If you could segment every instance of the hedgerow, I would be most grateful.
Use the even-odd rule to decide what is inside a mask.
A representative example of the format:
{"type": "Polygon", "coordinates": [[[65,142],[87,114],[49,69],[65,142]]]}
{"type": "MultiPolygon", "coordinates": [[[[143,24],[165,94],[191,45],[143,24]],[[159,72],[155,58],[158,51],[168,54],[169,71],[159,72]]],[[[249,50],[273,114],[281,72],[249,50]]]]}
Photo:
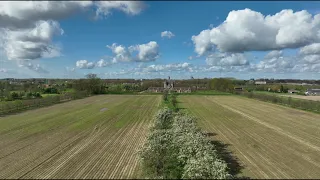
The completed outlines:
{"type": "Polygon", "coordinates": [[[154,118],[155,122],[148,136],[147,140],[140,151],[141,163],[145,174],[148,178],[175,179],[221,179],[232,178],[228,172],[228,168],[226,163],[218,157],[215,147],[210,142],[201,132],[201,131],[197,126],[195,122],[195,118],[186,114],[176,113],[166,107],[158,112],[154,118]]]}

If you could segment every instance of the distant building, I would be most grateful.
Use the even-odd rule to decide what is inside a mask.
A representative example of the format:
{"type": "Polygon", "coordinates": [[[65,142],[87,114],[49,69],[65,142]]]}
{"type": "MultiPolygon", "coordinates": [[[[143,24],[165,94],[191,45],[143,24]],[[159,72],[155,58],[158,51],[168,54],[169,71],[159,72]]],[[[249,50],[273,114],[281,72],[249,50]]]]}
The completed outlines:
{"type": "Polygon", "coordinates": [[[165,87],[149,87],[147,91],[149,92],[158,93],[166,91],[172,92],[183,93],[191,93],[192,91],[191,87],[174,87],[174,81],[170,79],[170,75],[168,78],[168,79],[163,82],[164,86],[165,87]]]}
{"type": "Polygon", "coordinates": [[[191,88],[189,87],[178,87],[171,89],[175,92],[180,93],[191,93],[191,88]]]}
{"type": "Polygon", "coordinates": [[[168,80],[165,80],[164,83],[164,88],[169,90],[173,88],[174,86],[174,81],[170,79],[170,75],[168,78],[168,80]]]}
{"type": "Polygon", "coordinates": [[[266,83],[266,81],[255,81],[255,84],[260,85],[265,85],[266,83]]]}
{"type": "Polygon", "coordinates": [[[296,94],[300,92],[300,91],[294,89],[290,89],[289,91],[288,89],[288,93],[292,94],[296,94]]]}
{"type": "Polygon", "coordinates": [[[320,95],[320,89],[308,89],[305,93],[305,95],[316,95],[314,96],[320,95]]]}
{"type": "Polygon", "coordinates": [[[147,91],[150,92],[155,93],[159,93],[164,91],[164,88],[162,87],[149,87],[147,91]]]}

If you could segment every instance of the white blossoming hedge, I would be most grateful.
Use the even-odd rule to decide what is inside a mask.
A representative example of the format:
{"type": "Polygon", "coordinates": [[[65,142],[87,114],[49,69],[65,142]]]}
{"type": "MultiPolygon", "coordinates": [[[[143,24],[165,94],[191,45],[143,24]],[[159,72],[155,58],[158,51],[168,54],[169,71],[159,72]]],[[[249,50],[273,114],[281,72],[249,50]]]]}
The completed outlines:
{"type": "Polygon", "coordinates": [[[218,157],[217,153],[213,145],[206,139],[197,126],[195,122],[195,118],[186,114],[178,113],[173,112],[167,108],[165,108],[156,113],[154,126],[152,127],[146,142],[140,152],[141,161],[144,172],[148,178],[177,179],[225,179],[232,178],[228,172],[228,168],[226,163],[218,157]]]}

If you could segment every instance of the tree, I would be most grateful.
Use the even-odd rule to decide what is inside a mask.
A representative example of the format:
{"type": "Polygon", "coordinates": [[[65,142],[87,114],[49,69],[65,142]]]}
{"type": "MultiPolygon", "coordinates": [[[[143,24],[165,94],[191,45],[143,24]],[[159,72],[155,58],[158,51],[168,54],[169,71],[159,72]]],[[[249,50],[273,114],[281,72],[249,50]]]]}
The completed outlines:
{"type": "Polygon", "coordinates": [[[214,90],[226,92],[232,92],[234,88],[234,84],[233,84],[232,80],[227,79],[223,78],[215,78],[211,80],[210,84],[210,88],[214,90]]]}
{"type": "Polygon", "coordinates": [[[19,94],[16,92],[12,92],[11,94],[11,98],[12,100],[19,99],[19,94]]]}
{"type": "Polygon", "coordinates": [[[88,79],[98,79],[97,75],[92,73],[90,73],[84,76],[88,79]]]}
{"type": "Polygon", "coordinates": [[[86,75],[87,81],[88,86],[87,86],[89,93],[94,94],[99,94],[103,92],[104,88],[102,86],[102,82],[100,78],[98,78],[96,74],[93,74],[91,73],[86,75]]]}

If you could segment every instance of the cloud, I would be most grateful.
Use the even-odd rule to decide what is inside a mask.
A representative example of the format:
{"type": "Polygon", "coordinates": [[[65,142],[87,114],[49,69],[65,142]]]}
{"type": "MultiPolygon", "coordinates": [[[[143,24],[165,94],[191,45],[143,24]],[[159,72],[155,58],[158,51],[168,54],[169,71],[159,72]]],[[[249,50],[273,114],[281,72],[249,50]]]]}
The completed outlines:
{"type": "Polygon", "coordinates": [[[216,54],[212,54],[208,56],[207,55],[206,62],[207,64],[213,66],[237,66],[248,65],[249,63],[249,61],[247,59],[244,54],[240,53],[235,53],[231,54],[225,53],[214,53],[216,54]]]}
{"type": "Polygon", "coordinates": [[[107,45],[106,47],[112,50],[112,51],[114,55],[113,59],[115,63],[116,62],[128,62],[132,61],[132,56],[131,54],[132,50],[130,50],[124,46],[122,45],[118,45],[115,43],[114,42],[111,46],[107,45]]]}
{"type": "Polygon", "coordinates": [[[107,48],[111,49],[114,55],[113,59],[113,63],[120,62],[147,62],[154,61],[159,58],[159,45],[154,41],[150,41],[149,43],[137,45],[126,47],[122,45],[118,45],[114,42],[111,46],[107,45],[107,48]],[[133,56],[133,53],[137,52],[137,56],[133,56]]]}
{"type": "Polygon", "coordinates": [[[7,71],[8,70],[4,68],[0,68],[0,73],[6,73],[7,71]]]}
{"type": "Polygon", "coordinates": [[[143,72],[163,72],[180,71],[190,71],[192,69],[192,65],[189,63],[184,62],[184,63],[169,64],[161,65],[155,65],[155,64],[147,66],[147,67],[140,68],[140,71],[143,72]]]}
{"type": "Polygon", "coordinates": [[[109,72],[105,73],[106,76],[115,77],[115,76],[130,75],[143,75],[143,76],[155,74],[160,75],[165,75],[165,73],[169,73],[171,74],[173,72],[177,73],[184,72],[193,72],[194,70],[193,71],[194,66],[192,64],[184,62],[184,63],[161,64],[155,64],[146,66],[143,64],[141,64],[137,67],[128,69],[123,69],[119,71],[115,72],[109,72]]]}
{"type": "Polygon", "coordinates": [[[170,39],[175,36],[172,32],[168,31],[165,31],[161,32],[161,37],[166,37],[170,39]]]}
{"type": "Polygon", "coordinates": [[[111,60],[100,59],[99,61],[95,62],[90,62],[86,60],[82,60],[76,61],[76,67],[82,69],[92,69],[96,67],[100,67],[98,68],[109,66],[113,64],[115,64],[115,62],[111,60]]]}
{"type": "Polygon", "coordinates": [[[115,62],[113,61],[109,61],[102,59],[101,59],[96,63],[96,67],[104,67],[109,66],[113,64],[115,64],[115,62]]]}
{"type": "Polygon", "coordinates": [[[266,59],[265,59],[261,61],[257,64],[256,65],[256,69],[257,71],[270,72],[288,72],[293,68],[295,63],[294,62],[293,57],[272,57],[274,58],[266,59]]]}
{"type": "Polygon", "coordinates": [[[120,10],[121,11],[127,14],[132,15],[136,15],[138,14],[146,7],[144,3],[140,1],[98,1],[94,3],[97,7],[96,13],[96,17],[101,17],[102,15],[107,16],[111,14],[111,10],[114,9],[120,10]]]}
{"type": "Polygon", "coordinates": [[[247,71],[266,72],[275,73],[295,73],[300,72],[298,73],[307,72],[320,72],[320,55],[316,54],[306,55],[302,55],[299,53],[295,55],[289,56],[283,56],[283,55],[282,51],[272,51],[268,53],[267,53],[265,57],[259,62],[255,64],[250,64],[250,66],[246,66],[242,68],[246,70],[247,71]]]}
{"type": "Polygon", "coordinates": [[[55,1],[2,1],[0,4],[0,27],[3,27],[11,29],[22,29],[26,28],[28,29],[33,27],[35,22],[41,20],[60,20],[64,18],[68,17],[78,11],[88,7],[92,5],[92,1],[59,1],[61,2],[55,1]]]}
{"type": "Polygon", "coordinates": [[[50,21],[38,21],[35,28],[15,31],[6,31],[5,34],[4,50],[9,60],[31,60],[41,58],[46,55],[46,56],[50,56],[52,51],[54,51],[55,55],[59,55],[59,49],[51,43],[53,36],[58,35],[62,35],[63,31],[60,27],[58,22],[48,20],[50,21]]]}
{"type": "Polygon", "coordinates": [[[34,64],[30,61],[18,61],[18,65],[19,67],[23,67],[36,72],[40,74],[48,74],[49,72],[49,71],[45,69],[39,64],[34,64]]]}
{"type": "Polygon", "coordinates": [[[235,52],[256,51],[279,50],[286,48],[299,48],[313,43],[320,42],[320,33],[317,32],[320,30],[320,14],[313,16],[305,10],[301,11],[293,12],[293,10],[287,9],[273,15],[269,15],[265,16],[259,12],[248,9],[231,11],[224,22],[215,28],[204,30],[197,35],[192,37],[192,40],[195,46],[195,52],[201,55],[205,54],[216,49],[222,52],[235,52]]]}
{"type": "Polygon", "coordinates": [[[192,40],[195,46],[195,52],[199,54],[197,55],[203,55],[214,50],[214,47],[210,40],[210,30],[205,30],[200,33],[200,34],[196,36],[192,36],[191,40],[192,40]]]}
{"type": "Polygon", "coordinates": [[[159,45],[154,41],[150,41],[149,43],[133,46],[133,50],[138,51],[138,57],[136,61],[144,62],[153,61],[154,61],[159,58],[159,45]]]}
{"type": "Polygon", "coordinates": [[[0,27],[13,28],[13,29],[20,28],[33,28],[33,23],[39,20],[60,20],[69,17],[77,12],[86,10],[94,6],[96,7],[96,15],[100,17],[104,15],[110,15],[112,10],[116,9],[121,11],[127,14],[136,15],[140,13],[145,7],[145,5],[143,2],[135,1],[98,1],[94,2],[90,1],[18,1],[0,1],[0,27]]]}
{"type": "Polygon", "coordinates": [[[309,55],[303,56],[301,58],[302,62],[306,63],[307,64],[317,64],[319,63],[320,65],[320,54],[313,54],[309,55]]]}
{"type": "Polygon", "coordinates": [[[93,69],[95,67],[95,63],[93,62],[89,62],[86,60],[80,60],[76,62],[76,67],[82,69],[93,69]]]}
{"type": "Polygon", "coordinates": [[[299,50],[299,54],[304,55],[319,54],[320,54],[320,43],[314,43],[303,47],[299,50]]]}
{"type": "Polygon", "coordinates": [[[267,59],[278,58],[282,56],[283,54],[283,52],[282,51],[274,50],[275,51],[270,51],[270,52],[266,54],[264,58],[267,59]]]}
{"type": "Polygon", "coordinates": [[[68,72],[75,72],[75,68],[67,67],[65,67],[65,70],[68,72]]]}
{"type": "Polygon", "coordinates": [[[125,13],[133,15],[139,14],[144,8],[144,3],[136,1],[135,2],[123,1],[100,1],[96,2],[88,1],[63,1],[59,2],[51,1],[4,1],[0,1],[0,48],[4,50],[8,58],[12,60],[30,60],[42,58],[50,58],[60,56],[61,48],[56,45],[52,44],[53,36],[63,35],[63,31],[60,27],[58,21],[69,17],[79,12],[90,10],[90,7],[96,7],[96,12],[97,16],[109,15],[112,10],[119,10],[125,13]]]}

